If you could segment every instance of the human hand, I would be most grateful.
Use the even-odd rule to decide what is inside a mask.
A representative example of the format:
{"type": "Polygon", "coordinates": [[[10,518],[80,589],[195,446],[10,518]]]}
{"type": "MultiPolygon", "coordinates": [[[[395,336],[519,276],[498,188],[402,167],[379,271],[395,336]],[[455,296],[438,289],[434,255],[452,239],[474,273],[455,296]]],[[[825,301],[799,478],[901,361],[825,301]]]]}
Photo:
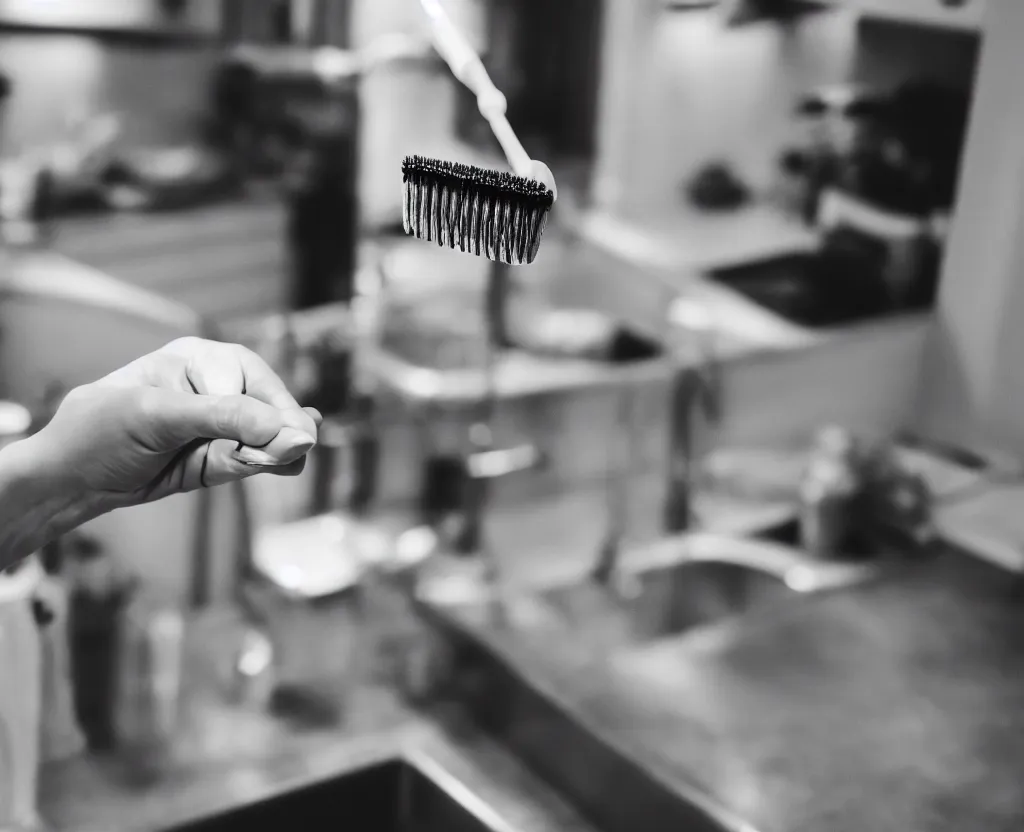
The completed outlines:
{"type": "Polygon", "coordinates": [[[84,514],[94,516],[119,507],[154,501],[173,494],[241,479],[265,471],[289,477],[301,473],[307,452],[315,445],[321,415],[311,408],[302,409],[263,359],[241,346],[185,337],[141,358],[102,379],[70,391],[50,423],[30,439],[40,466],[77,501],[89,504],[84,514]],[[274,466],[249,464],[260,455],[274,466]],[[250,451],[261,447],[262,455],[250,451]]]}

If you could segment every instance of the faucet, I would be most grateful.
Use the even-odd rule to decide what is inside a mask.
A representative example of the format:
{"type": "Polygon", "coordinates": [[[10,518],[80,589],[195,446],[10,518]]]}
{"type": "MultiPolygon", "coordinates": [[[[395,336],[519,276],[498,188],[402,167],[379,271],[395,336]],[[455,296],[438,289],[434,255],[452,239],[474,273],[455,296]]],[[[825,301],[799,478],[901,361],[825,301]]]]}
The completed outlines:
{"type": "Polygon", "coordinates": [[[382,626],[380,651],[388,665],[388,679],[403,697],[415,704],[429,701],[442,692],[451,679],[453,659],[451,646],[421,614],[423,602],[480,606],[487,615],[503,616],[503,600],[496,591],[500,575],[496,555],[486,536],[486,516],[491,482],[540,467],[544,457],[534,445],[526,443],[509,448],[494,449],[489,424],[478,421],[470,430],[471,449],[465,458],[462,473],[463,498],[460,511],[460,529],[447,542],[437,528],[421,524],[405,531],[368,576],[371,597],[370,608],[376,607],[381,622],[370,624],[373,629],[382,626]]]}
{"type": "Polygon", "coordinates": [[[709,427],[719,422],[722,414],[722,376],[714,342],[714,326],[707,309],[702,305],[680,296],[670,307],[669,324],[676,336],[677,347],[670,391],[667,486],[663,514],[663,528],[667,533],[674,534],[692,529],[696,524],[693,503],[693,492],[701,464],[700,443],[700,422],[709,427]]]}
{"type": "MultiPolygon", "coordinates": [[[[663,509],[663,530],[670,535],[694,529],[696,522],[693,505],[693,491],[700,464],[698,448],[698,423],[702,420],[710,425],[720,420],[721,392],[721,376],[715,351],[713,323],[703,305],[680,296],[671,304],[667,321],[676,346],[672,359],[668,421],[669,433],[667,484],[663,509]]],[[[632,472],[636,455],[636,395],[627,386],[620,395],[612,444],[613,454],[606,475],[606,507],[608,515],[608,527],[590,578],[600,587],[615,587],[627,518],[628,475],[632,472]]]]}
{"type": "Polygon", "coordinates": [[[455,552],[463,556],[481,556],[486,574],[493,580],[497,575],[497,567],[485,538],[484,523],[491,482],[513,474],[535,469],[542,464],[542,456],[536,446],[528,443],[505,449],[497,449],[494,442],[493,425],[498,398],[498,358],[509,346],[506,315],[512,267],[495,262],[491,264],[483,311],[487,335],[485,345],[486,352],[483,373],[483,392],[478,403],[476,420],[469,429],[469,451],[464,461],[461,528],[454,541],[455,552]]]}
{"type": "Polygon", "coordinates": [[[618,394],[614,434],[611,438],[611,453],[605,475],[605,491],[608,525],[591,577],[600,586],[610,586],[615,580],[628,518],[627,498],[629,487],[628,480],[634,469],[636,450],[636,393],[626,385],[618,394]]]}
{"type": "Polygon", "coordinates": [[[477,422],[470,428],[470,451],[465,460],[463,500],[461,514],[461,528],[454,541],[455,552],[464,557],[480,556],[489,575],[496,577],[497,567],[486,538],[485,521],[491,483],[510,475],[535,469],[542,464],[542,455],[535,445],[527,443],[504,449],[495,449],[491,427],[487,422],[477,422]]]}
{"type": "Polygon", "coordinates": [[[401,534],[387,557],[372,570],[369,579],[379,597],[391,600],[383,615],[397,631],[391,634],[392,647],[385,650],[392,658],[390,679],[406,698],[416,703],[432,698],[450,675],[450,647],[420,615],[421,602],[480,604],[487,612],[499,615],[503,612],[496,588],[500,577],[499,565],[486,529],[492,484],[507,477],[538,469],[545,463],[545,456],[532,441],[506,447],[498,447],[494,435],[494,419],[498,398],[498,357],[508,346],[504,315],[508,288],[508,266],[493,264],[482,311],[487,332],[483,372],[483,387],[467,437],[469,447],[457,457],[435,457],[427,462],[423,492],[422,523],[401,534]],[[455,519],[456,528],[453,534],[445,534],[446,520],[455,519]]]}

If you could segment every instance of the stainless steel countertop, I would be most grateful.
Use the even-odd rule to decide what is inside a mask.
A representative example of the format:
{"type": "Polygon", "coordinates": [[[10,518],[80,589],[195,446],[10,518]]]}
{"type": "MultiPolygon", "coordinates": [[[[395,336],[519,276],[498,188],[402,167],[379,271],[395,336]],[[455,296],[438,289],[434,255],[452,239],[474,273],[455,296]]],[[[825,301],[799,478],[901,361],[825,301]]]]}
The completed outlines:
{"type": "Polygon", "coordinates": [[[591,828],[562,800],[499,747],[449,709],[418,714],[398,701],[390,690],[358,682],[345,700],[344,719],[335,727],[297,729],[262,712],[231,707],[216,690],[214,664],[223,657],[224,642],[217,636],[230,629],[231,611],[218,611],[192,620],[189,630],[184,714],[173,752],[156,782],[143,786],[132,782],[128,760],[116,757],[80,758],[45,766],[41,775],[40,807],[48,827],[58,832],[103,832],[169,829],[383,762],[402,758],[440,769],[518,832],[591,832],[591,828]]]}

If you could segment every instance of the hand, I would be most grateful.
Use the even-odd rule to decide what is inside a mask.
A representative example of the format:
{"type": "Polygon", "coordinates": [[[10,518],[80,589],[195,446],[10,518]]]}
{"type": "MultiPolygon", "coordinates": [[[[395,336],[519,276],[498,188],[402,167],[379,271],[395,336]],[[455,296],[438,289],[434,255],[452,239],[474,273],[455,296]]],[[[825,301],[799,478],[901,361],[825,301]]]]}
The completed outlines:
{"type": "Polygon", "coordinates": [[[85,513],[94,516],[119,507],[154,501],[169,495],[233,481],[265,471],[290,477],[302,472],[306,453],[315,445],[321,417],[314,409],[301,409],[277,375],[256,355],[243,347],[186,337],[135,361],[99,381],[74,389],[64,400],[50,423],[30,440],[41,466],[90,507],[85,513]],[[241,446],[263,448],[276,465],[271,467],[246,464],[241,446]]]}

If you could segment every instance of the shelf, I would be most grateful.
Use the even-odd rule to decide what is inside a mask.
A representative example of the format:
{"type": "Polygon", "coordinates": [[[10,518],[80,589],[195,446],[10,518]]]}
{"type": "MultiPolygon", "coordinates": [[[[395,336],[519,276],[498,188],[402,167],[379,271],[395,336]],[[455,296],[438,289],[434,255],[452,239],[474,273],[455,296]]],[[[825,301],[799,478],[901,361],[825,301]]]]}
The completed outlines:
{"type": "Polygon", "coordinates": [[[911,25],[925,26],[970,32],[977,32],[982,30],[986,0],[966,0],[961,7],[948,7],[940,0],[816,0],[822,5],[846,9],[865,18],[884,20],[911,25]]]}
{"type": "Polygon", "coordinates": [[[201,30],[188,28],[147,28],[88,26],[62,26],[27,24],[0,18],[0,35],[17,35],[36,36],[71,35],[88,37],[110,42],[121,43],[129,45],[164,47],[199,46],[203,47],[218,44],[221,36],[201,30]]]}

